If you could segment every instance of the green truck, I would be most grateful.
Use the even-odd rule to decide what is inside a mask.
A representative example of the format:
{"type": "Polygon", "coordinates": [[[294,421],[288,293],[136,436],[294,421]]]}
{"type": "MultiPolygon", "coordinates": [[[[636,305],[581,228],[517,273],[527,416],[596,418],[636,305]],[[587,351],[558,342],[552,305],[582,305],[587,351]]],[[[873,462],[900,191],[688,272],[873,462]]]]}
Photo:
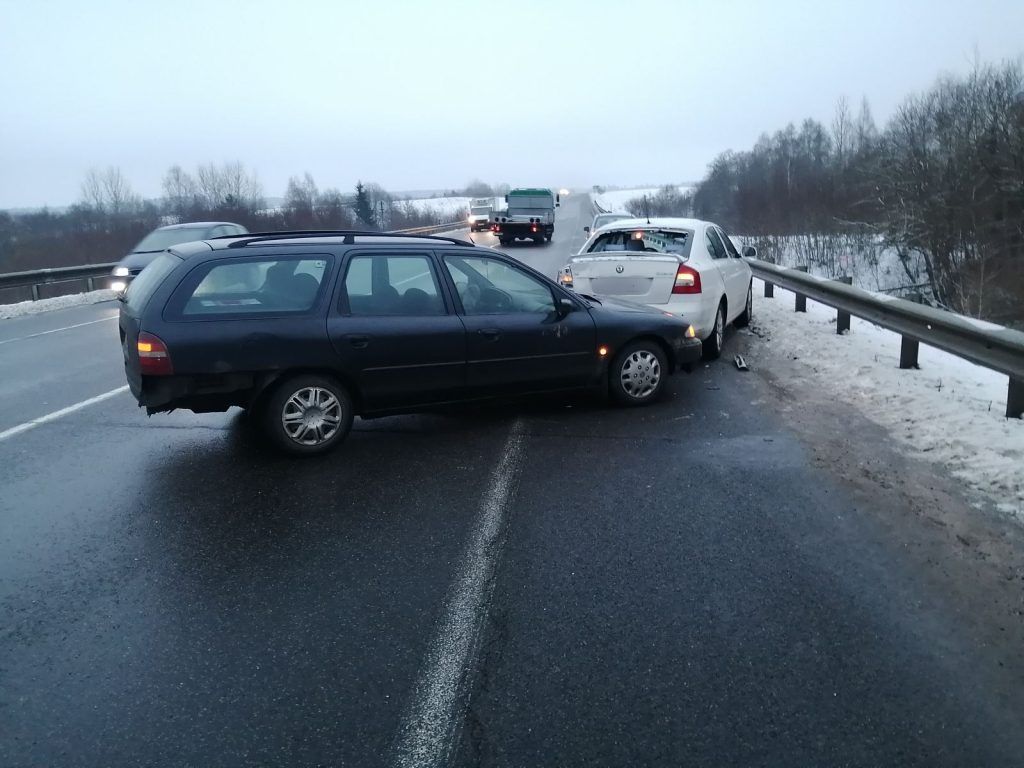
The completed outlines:
{"type": "Polygon", "coordinates": [[[560,204],[560,197],[549,189],[541,188],[517,188],[510,191],[504,198],[508,209],[492,213],[492,230],[502,245],[509,245],[517,239],[531,239],[537,243],[550,242],[554,233],[555,210],[560,204]]]}

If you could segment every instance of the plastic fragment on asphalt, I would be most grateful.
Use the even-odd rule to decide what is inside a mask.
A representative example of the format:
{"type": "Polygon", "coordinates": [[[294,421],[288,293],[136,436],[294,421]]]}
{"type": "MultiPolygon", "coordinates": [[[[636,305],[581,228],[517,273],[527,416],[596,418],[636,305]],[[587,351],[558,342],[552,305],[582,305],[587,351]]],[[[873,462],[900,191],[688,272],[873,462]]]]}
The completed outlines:
{"type": "Polygon", "coordinates": [[[743,371],[748,371],[749,369],[744,359],[741,355],[737,354],[734,359],[735,364],[738,370],[743,371]]]}

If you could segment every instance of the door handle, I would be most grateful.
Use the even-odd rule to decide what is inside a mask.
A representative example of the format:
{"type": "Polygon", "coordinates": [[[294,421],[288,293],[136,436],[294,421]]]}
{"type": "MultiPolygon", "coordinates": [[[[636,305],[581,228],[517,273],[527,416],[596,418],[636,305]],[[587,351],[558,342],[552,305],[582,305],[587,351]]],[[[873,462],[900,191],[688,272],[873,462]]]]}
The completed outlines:
{"type": "Polygon", "coordinates": [[[368,346],[370,339],[369,335],[348,335],[346,336],[353,348],[362,349],[368,346]]]}
{"type": "Polygon", "coordinates": [[[501,333],[499,329],[491,328],[480,329],[476,332],[490,342],[495,342],[499,340],[501,333]]]}

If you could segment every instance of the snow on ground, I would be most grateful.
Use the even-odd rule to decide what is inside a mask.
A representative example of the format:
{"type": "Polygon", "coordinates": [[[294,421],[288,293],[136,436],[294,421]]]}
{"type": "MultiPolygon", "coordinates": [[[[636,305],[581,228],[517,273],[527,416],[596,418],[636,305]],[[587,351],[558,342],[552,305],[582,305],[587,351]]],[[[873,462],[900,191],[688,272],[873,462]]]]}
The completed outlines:
{"type": "Polygon", "coordinates": [[[454,220],[468,212],[471,197],[438,197],[430,198],[413,199],[404,201],[396,201],[396,205],[403,205],[410,204],[419,212],[424,213],[432,210],[445,221],[454,220]]]}
{"type": "Polygon", "coordinates": [[[775,286],[775,299],[763,299],[763,283],[754,279],[754,332],[767,341],[765,368],[782,378],[799,378],[860,409],[867,418],[887,428],[912,456],[944,464],[965,486],[989,498],[1000,510],[1014,515],[1024,524],[1024,420],[1005,418],[1008,377],[922,344],[919,353],[920,370],[899,370],[900,335],[853,317],[850,333],[839,337],[835,331],[835,309],[807,300],[807,314],[794,313],[794,294],[775,286]]]}
{"type": "MultiPolygon", "coordinates": [[[[612,190],[592,195],[592,199],[604,210],[610,212],[626,212],[626,204],[632,199],[646,195],[655,196],[661,187],[646,187],[641,188],[612,190]]],[[[682,194],[692,191],[693,187],[688,185],[679,185],[678,189],[682,194]]]]}
{"type": "Polygon", "coordinates": [[[14,304],[0,305],[0,320],[34,314],[77,306],[115,300],[117,292],[105,289],[89,292],[62,296],[34,301],[26,301],[14,304]]]}

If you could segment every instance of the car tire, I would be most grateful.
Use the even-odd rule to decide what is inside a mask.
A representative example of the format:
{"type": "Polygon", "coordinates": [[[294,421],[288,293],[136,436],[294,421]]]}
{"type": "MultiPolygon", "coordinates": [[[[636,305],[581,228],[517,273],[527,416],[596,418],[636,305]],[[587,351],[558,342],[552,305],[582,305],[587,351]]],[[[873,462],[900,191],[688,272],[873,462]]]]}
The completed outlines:
{"type": "Polygon", "coordinates": [[[750,324],[752,317],[752,284],[748,286],[745,306],[743,311],[734,321],[734,326],[741,328],[746,327],[750,324]]]}
{"type": "Polygon", "coordinates": [[[703,340],[702,347],[703,356],[705,360],[714,360],[719,358],[721,354],[723,345],[725,324],[725,305],[724,300],[719,304],[716,316],[715,323],[711,332],[706,339],[703,340]]]}
{"type": "Polygon", "coordinates": [[[609,389],[614,402],[624,406],[637,406],[649,404],[657,399],[662,394],[669,371],[665,353],[658,343],[652,340],[641,340],[628,345],[615,356],[609,369],[609,389]]]}
{"type": "Polygon", "coordinates": [[[263,403],[260,416],[264,430],[271,442],[282,451],[293,455],[310,456],[326,453],[343,441],[351,429],[354,415],[352,398],[344,386],[332,378],[313,374],[301,374],[287,379],[280,383],[263,403]]]}

